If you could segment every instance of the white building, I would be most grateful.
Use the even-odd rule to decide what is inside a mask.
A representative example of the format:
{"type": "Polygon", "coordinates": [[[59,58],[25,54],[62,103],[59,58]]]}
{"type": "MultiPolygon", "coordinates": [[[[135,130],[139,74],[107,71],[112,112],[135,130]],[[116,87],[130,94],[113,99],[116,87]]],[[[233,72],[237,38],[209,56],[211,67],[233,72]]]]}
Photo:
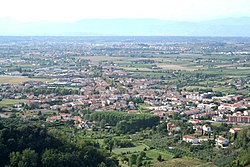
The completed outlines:
{"type": "Polygon", "coordinates": [[[216,141],[216,145],[223,147],[225,147],[229,145],[229,140],[221,136],[220,136],[214,141],[216,141]]]}
{"type": "Polygon", "coordinates": [[[202,129],[204,130],[202,131],[208,132],[212,132],[212,129],[209,125],[205,124],[206,125],[203,125],[202,129]]]}
{"type": "Polygon", "coordinates": [[[222,117],[220,116],[214,116],[213,115],[212,120],[216,122],[221,122],[222,121],[222,117]]]}
{"type": "Polygon", "coordinates": [[[199,140],[198,139],[194,137],[189,135],[185,135],[184,137],[183,135],[183,141],[184,141],[188,143],[198,144],[199,142],[199,140]]]}

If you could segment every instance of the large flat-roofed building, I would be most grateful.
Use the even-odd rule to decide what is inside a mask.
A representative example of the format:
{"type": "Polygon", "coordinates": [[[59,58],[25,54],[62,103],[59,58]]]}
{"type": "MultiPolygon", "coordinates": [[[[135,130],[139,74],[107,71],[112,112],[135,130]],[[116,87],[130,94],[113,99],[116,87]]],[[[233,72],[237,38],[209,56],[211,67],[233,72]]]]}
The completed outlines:
{"type": "Polygon", "coordinates": [[[237,123],[250,123],[250,116],[229,116],[228,118],[228,122],[237,123]]]}

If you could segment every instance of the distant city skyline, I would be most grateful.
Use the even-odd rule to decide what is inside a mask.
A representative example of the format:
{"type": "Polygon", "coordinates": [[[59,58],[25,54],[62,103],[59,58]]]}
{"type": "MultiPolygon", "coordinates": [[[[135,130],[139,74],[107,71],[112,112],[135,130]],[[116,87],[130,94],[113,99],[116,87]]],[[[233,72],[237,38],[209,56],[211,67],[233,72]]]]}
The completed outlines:
{"type": "Polygon", "coordinates": [[[83,19],[89,19],[96,18],[100,19],[131,18],[149,18],[166,20],[185,21],[199,21],[225,18],[240,17],[250,17],[250,0],[173,0],[101,0],[35,0],[4,0],[0,2],[0,19],[8,18],[23,22],[55,21],[62,22],[74,22],[83,19]]]}

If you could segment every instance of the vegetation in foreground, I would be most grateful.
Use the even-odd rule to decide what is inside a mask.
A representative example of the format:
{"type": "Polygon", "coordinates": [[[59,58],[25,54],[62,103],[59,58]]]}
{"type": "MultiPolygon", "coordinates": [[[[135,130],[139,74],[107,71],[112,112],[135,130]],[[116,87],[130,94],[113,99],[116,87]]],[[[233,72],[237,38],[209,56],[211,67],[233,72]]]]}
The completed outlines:
{"type": "Polygon", "coordinates": [[[118,166],[117,161],[113,158],[111,158],[109,153],[99,147],[98,143],[92,142],[85,142],[73,143],[69,140],[67,136],[63,135],[60,131],[54,129],[52,132],[45,127],[24,125],[20,126],[11,124],[5,127],[1,122],[0,139],[1,137],[0,150],[1,155],[0,158],[0,166],[13,167],[35,167],[39,166],[44,167],[49,167],[84,166],[95,167],[99,166],[103,167],[108,166],[106,167],[118,166]]]}

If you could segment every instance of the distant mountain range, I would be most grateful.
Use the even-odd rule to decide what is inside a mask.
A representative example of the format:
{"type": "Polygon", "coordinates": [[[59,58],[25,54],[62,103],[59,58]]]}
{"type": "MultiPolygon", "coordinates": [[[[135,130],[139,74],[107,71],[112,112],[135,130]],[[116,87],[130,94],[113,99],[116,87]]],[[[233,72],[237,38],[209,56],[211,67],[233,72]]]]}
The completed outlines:
{"type": "Polygon", "coordinates": [[[185,22],[171,21],[152,19],[85,19],[75,22],[71,23],[51,22],[35,22],[23,23],[15,21],[11,19],[0,19],[0,35],[3,36],[223,36],[233,36],[250,37],[250,17],[242,17],[240,18],[233,18],[196,22],[185,22]]]}

